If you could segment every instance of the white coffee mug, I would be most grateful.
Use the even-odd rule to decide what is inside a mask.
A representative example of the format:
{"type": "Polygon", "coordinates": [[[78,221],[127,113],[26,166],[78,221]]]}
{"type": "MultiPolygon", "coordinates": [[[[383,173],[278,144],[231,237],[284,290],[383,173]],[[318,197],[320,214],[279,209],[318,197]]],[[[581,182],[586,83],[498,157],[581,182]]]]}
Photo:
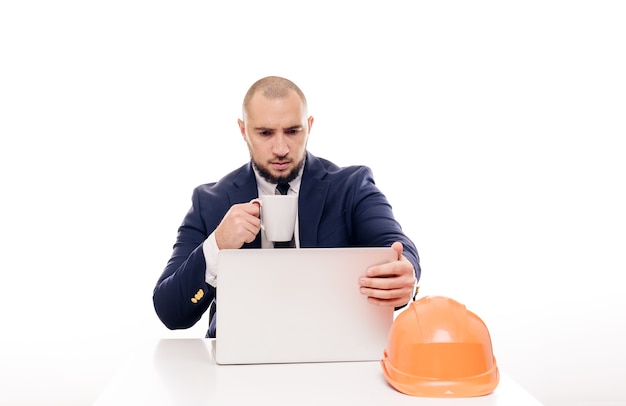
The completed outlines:
{"type": "Polygon", "coordinates": [[[260,204],[260,210],[261,226],[268,240],[274,242],[290,241],[294,235],[296,219],[297,219],[298,199],[298,195],[263,195],[259,198],[254,200],[260,204]]]}

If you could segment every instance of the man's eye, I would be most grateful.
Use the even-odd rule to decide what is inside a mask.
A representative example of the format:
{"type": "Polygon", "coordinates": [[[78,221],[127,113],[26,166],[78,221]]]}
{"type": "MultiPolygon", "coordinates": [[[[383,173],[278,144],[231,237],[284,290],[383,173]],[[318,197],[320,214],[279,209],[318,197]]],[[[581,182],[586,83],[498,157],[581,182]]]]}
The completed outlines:
{"type": "Polygon", "coordinates": [[[298,130],[296,129],[290,129],[286,131],[287,134],[291,134],[291,135],[299,133],[298,132],[298,130]]]}
{"type": "Polygon", "coordinates": [[[263,136],[267,136],[271,135],[271,131],[267,130],[263,131],[260,131],[259,134],[263,136]]]}

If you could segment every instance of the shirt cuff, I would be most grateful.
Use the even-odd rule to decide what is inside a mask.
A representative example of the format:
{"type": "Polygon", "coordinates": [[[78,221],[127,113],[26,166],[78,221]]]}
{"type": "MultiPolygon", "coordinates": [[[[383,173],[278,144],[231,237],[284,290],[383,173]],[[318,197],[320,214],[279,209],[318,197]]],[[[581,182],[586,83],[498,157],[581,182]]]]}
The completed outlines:
{"type": "Polygon", "coordinates": [[[214,232],[203,242],[203,253],[205,258],[206,266],[205,277],[205,281],[210,285],[217,288],[217,259],[219,251],[214,232]]]}

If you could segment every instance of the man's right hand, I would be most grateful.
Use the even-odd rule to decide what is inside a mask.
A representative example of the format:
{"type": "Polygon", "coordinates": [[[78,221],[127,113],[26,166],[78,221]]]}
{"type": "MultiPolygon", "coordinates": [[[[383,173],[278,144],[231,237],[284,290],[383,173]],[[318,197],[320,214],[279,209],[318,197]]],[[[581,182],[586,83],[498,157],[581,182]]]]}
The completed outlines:
{"type": "Polygon", "coordinates": [[[216,229],[215,234],[216,242],[219,249],[237,249],[242,247],[244,243],[250,243],[255,239],[261,228],[260,213],[260,208],[257,202],[234,204],[226,214],[216,229]]]}

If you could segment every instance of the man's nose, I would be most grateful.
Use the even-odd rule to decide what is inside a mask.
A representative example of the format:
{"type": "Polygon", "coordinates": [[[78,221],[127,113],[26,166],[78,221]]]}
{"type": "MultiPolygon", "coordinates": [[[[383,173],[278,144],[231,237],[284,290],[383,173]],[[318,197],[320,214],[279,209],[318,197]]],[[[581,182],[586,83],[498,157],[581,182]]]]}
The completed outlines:
{"type": "Polygon", "coordinates": [[[289,151],[286,134],[282,133],[278,133],[275,137],[273,147],[273,153],[278,156],[286,156],[289,151]]]}

